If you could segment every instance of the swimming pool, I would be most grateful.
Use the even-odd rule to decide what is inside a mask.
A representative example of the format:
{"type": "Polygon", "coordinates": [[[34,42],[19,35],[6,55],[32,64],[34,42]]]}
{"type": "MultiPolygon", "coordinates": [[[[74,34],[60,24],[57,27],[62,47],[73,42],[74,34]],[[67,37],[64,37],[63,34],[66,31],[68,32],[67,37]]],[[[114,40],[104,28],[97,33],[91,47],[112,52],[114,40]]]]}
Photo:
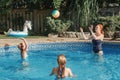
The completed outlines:
{"type": "Polygon", "coordinates": [[[62,53],[66,55],[67,59],[67,63],[66,66],[69,67],[76,76],[75,78],[65,78],[65,80],[119,80],[120,78],[120,66],[119,68],[120,62],[120,44],[116,43],[104,43],[103,46],[104,55],[102,60],[99,59],[97,55],[92,54],[91,50],[92,48],[92,44],[88,42],[63,42],[61,43],[57,43],[37,44],[29,45],[29,52],[28,50],[29,58],[29,66],[27,67],[23,67],[19,61],[20,61],[20,53],[16,46],[11,46],[8,51],[7,49],[5,52],[4,48],[0,48],[0,80],[55,80],[55,76],[49,76],[53,67],[57,67],[57,62],[56,60],[58,55],[62,53]]]}

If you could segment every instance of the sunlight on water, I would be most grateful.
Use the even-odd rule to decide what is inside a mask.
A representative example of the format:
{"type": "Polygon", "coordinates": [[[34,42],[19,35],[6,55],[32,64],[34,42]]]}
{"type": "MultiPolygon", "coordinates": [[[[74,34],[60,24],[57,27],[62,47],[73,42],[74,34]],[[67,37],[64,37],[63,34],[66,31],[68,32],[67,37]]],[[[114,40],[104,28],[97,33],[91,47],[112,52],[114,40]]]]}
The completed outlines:
{"type": "Polygon", "coordinates": [[[4,48],[0,48],[0,79],[3,80],[55,80],[56,78],[56,76],[49,76],[53,67],[57,67],[57,56],[62,53],[66,55],[67,59],[67,63],[66,66],[69,67],[76,76],[75,78],[70,78],[68,77],[62,80],[119,80],[120,78],[120,66],[119,68],[120,62],[120,53],[119,55],[120,49],[120,44],[112,44],[104,43],[103,47],[104,52],[104,56],[101,58],[99,58],[95,53],[94,55],[91,51],[91,43],[81,43],[76,42],[74,43],[54,43],[42,44],[38,44],[30,45],[28,54],[29,56],[28,58],[29,66],[23,66],[21,63],[20,51],[18,50],[16,46],[13,46],[8,49],[10,50],[5,51],[4,48]]]}

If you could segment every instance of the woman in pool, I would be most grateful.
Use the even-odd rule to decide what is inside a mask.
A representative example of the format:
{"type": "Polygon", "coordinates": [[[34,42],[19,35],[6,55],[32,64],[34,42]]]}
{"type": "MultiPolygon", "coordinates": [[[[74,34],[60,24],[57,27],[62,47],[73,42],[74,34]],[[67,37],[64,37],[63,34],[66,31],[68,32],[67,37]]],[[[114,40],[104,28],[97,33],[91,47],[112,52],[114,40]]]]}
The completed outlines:
{"type": "Polygon", "coordinates": [[[24,41],[20,43],[19,43],[18,47],[21,52],[22,63],[23,65],[27,65],[28,64],[27,61],[27,57],[28,57],[27,53],[28,49],[28,45],[25,39],[23,38],[19,38],[24,41]]]}
{"type": "Polygon", "coordinates": [[[66,57],[62,54],[60,56],[59,54],[57,61],[58,63],[58,67],[57,68],[53,68],[51,75],[55,74],[55,76],[56,74],[58,78],[64,78],[68,76],[73,77],[73,76],[72,72],[70,68],[66,68],[66,57]]]}
{"type": "MultiPolygon", "coordinates": [[[[90,26],[89,29],[91,33],[91,36],[90,37],[92,38],[93,48],[93,52],[98,54],[99,56],[103,55],[102,46],[102,42],[104,38],[104,34],[103,25],[102,24],[98,24],[95,28],[95,34],[93,31],[93,25],[90,26]]],[[[84,39],[88,39],[90,38],[86,37],[84,33],[82,28],[80,26],[80,30],[82,34],[84,39]]]]}

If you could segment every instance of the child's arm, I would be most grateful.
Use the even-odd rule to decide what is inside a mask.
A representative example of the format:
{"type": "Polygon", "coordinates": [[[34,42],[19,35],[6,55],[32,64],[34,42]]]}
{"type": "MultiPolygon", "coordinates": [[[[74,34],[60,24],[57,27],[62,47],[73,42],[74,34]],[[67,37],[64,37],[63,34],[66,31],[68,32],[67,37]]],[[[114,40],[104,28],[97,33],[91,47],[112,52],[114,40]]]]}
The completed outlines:
{"type": "Polygon", "coordinates": [[[69,70],[69,76],[73,78],[73,77],[77,77],[77,75],[74,75],[71,70],[72,69],[68,68],[69,70]]]}
{"type": "Polygon", "coordinates": [[[54,74],[55,74],[56,68],[53,68],[51,73],[50,76],[54,74]]]}

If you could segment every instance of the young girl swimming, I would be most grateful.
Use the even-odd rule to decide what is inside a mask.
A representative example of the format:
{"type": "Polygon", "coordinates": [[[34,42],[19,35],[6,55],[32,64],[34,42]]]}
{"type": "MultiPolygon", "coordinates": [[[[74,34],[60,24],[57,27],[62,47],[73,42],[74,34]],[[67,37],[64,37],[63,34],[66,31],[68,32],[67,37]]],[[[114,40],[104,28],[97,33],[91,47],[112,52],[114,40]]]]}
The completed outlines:
{"type": "Polygon", "coordinates": [[[57,61],[58,63],[58,67],[57,68],[53,68],[51,75],[55,74],[55,76],[56,74],[58,78],[64,78],[70,76],[68,77],[73,77],[73,75],[71,69],[66,67],[66,59],[65,55],[61,54],[60,56],[59,54],[57,61]]]}

